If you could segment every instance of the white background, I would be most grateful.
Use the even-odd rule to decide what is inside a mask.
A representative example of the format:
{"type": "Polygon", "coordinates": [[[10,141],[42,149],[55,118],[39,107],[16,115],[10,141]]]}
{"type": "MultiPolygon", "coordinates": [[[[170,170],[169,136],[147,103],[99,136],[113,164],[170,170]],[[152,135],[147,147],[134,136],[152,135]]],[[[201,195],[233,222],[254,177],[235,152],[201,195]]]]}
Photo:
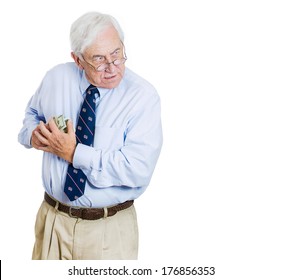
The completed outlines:
{"type": "MultiPolygon", "coordinates": [[[[111,14],[117,18],[125,31],[125,41],[128,59],[127,66],[154,84],[161,96],[164,143],[162,152],[150,186],[144,195],[136,201],[140,232],[140,253],[138,262],[109,262],[110,265],[122,264],[159,269],[163,266],[216,266],[216,276],[202,279],[281,279],[282,232],[281,227],[281,169],[282,165],[281,128],[282,16],[280,1],[240,1],[183,1],[117,1],[113,0],[17,1],[1,1],[0,7],[1,55],[1,227],[0,250],[4,279],[20,279],[34,276],[43,279],[69,279],[66,272],[73,262],[30,262],[34,236],[33,230],[36,213],[43,197],[43,190],[41,182],[41,152],[27,149],[18,144],[17,139],[27,102],[38,86],[47,70],[59,63],[71,61],[68,35],[71,23],[83,13],[94,10],[111,14]]],[[[78,262],[78,266],[83,267],[87,265],[99,267],[103,262],[78,262]]],[[[160,275],[156,276],[147,279],[160,279],[160,275]]]]}

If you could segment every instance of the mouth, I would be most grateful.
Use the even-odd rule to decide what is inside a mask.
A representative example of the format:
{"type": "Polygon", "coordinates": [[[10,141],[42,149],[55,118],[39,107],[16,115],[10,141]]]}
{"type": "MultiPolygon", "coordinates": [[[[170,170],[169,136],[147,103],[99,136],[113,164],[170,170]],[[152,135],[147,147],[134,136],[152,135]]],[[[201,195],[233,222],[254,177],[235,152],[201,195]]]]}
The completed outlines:
{"type": "Polygon", "coordinates": [[[117,75],[110,75],[112,76],[104,77],[107,81],[108,80],[115,79],[117,75]]]}

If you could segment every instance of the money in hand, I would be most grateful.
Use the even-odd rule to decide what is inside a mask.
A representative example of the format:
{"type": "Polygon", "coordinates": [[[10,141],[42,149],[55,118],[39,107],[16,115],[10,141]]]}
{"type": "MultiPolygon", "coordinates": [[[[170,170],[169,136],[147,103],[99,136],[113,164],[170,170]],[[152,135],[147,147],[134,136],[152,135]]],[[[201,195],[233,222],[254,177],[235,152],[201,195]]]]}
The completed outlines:
{"type": "Polygon", "coordinates": [[[57,117],[53,117],[54,121],[58,128],[60,130],[66,133],[67,133],[67,123],[68,119],[65,119],[63,115],[61,115],[57,117]]]}

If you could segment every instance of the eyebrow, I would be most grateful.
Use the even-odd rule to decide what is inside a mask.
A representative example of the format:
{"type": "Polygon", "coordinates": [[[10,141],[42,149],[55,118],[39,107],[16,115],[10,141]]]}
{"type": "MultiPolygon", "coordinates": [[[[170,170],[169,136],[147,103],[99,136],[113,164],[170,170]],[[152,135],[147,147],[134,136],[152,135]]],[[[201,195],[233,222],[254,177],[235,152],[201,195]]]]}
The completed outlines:
{"type": "MultiPolygon", "coordinates": [[[[99,57],[105,57],[105,55],[101,55],[97,54],[98,55],[94,55],[93,54],[92,59],[99,57]]],[[[112,53],[111,51],[110,55],[113,55],[116,51],[121,50],[121,47],[116,48],[112,53]]]]}

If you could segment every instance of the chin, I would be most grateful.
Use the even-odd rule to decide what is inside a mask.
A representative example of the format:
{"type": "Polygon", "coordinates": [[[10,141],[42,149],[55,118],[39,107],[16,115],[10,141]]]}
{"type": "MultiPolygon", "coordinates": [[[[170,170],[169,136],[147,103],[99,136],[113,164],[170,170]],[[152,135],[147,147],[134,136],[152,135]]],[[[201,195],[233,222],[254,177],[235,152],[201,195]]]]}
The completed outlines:
{"type": "Polygon", "coordinates": [[[103,83],[102,87],[110,89],[117,87],[121,81],[121,79],[115,79],[111,80],[105,80],[103,83]]]}

